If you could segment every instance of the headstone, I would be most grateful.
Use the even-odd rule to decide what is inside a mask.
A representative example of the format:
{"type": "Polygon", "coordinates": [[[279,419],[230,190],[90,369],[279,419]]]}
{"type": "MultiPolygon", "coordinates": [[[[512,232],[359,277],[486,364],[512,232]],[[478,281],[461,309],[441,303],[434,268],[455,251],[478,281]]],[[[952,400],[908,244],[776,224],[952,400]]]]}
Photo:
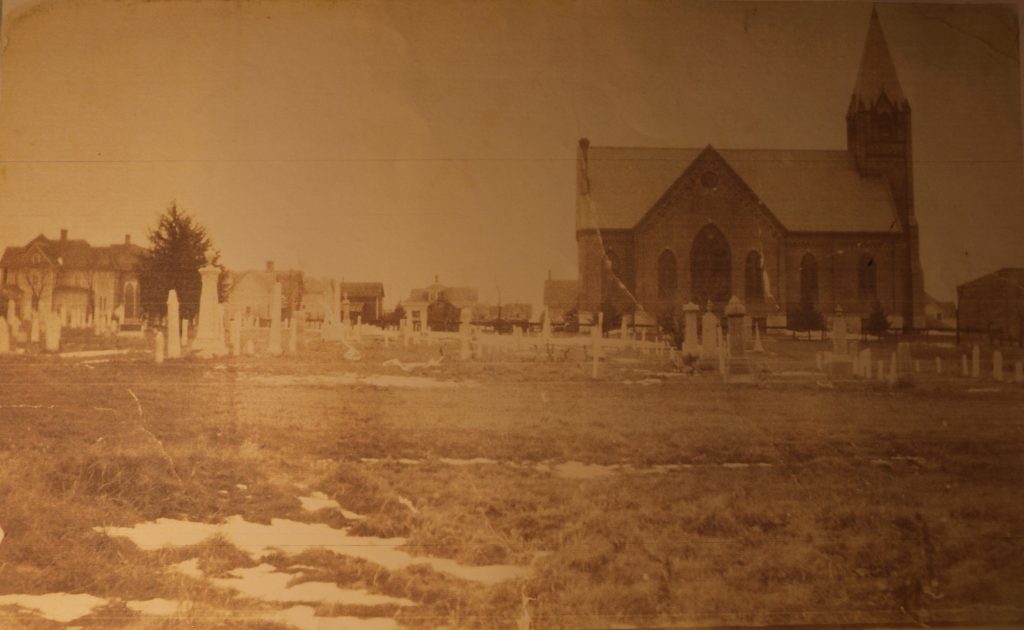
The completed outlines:
{"type": "Polygon", "coordinates": [[[1004,380],[1003,365],[1003,356],[999,349],[994,350],[992,355],[993,369],[993,379],[1000,382],[1004,380]]]}
{"type": "Polygon", "coordinates": [[[57,312],[50,311],[47,318],[44,345],[46,351],[51,352],[59,352],[60,344],[62,329],[62,321],[60,316],[57,312]]]}
{"type": "Polygon", "coordinates": [[[157,364],[162,364],[164,361],[164,337],[162,331],[156,331],[155,338],[154,359],[157,364]]]}
{"type": "Polygon", "coordinates": [[[179,358],[181,355],[181,337],[179,329],[180,318],[179,311],[179,303],[176,291],[171,288],[168,293],[167,302],[167,358],[179,358]]]}
{"type": "Polygon", "coordinates": [[[759,330],[760,330],[760,326],[755,323],[754,326],[754,337],[753,352],[758,353],[762,353],[765,351],[762,342],[759,330]]]}
{"type": "Polygon", "coordinates": [[[683,317],[684,331],[682,347],[682,351],[684,355],[696,356],[700,354],[700,349],[698,337],[698,324],[699,308],[696,304],[689,302],[683,306],[683,317]]]}
{"type": "Polygon", "coordinates": [[[725,314],[728,320],[728,349],[730,357],[737,357],[743,355],[745,351],[745,336],[746,332],[744,324],[746,312],[745,307],[735,294],[729,301],[725,309],[725,314]]]}
{"type": "Polygon", "coordinates": [[[718,335],[715,330],[719,330],[719,322],[717,317],[709,308],[702,317],[702,334],[700,354],[701,358],[707,360],[714,360],[717,356],[717,345],[718,335]]]}
{"type": "Polygon", "coordinates": [[[872,367],[871,348],[865,348],[860,351],[860,364],[862,367],[862,376],[867,379],[871,379],[872,367]]]}
{"type": "Polygon", "coordinates": [[[972,349],[971,377],[976,378],[980,378],[980,350],[979,345],[975,344],[972,349]]]}
{"type": "Polygon", "coordinates": [[[459,333],[460,343],[460,359],[464,361],[469,359],[471,355],[470,343],[471,341],[471,328],[472,312],[470,308],[466,307],[461,310],[460,317],[459,333]]]}
{"type": "Polygon", "coordinates": [[[241,340],[242,318],[239,312],[236,309],[230,325],[231,354],[238,357],[241,353],[241,340]]]}
{"type": "Polygon", "coordinates": [[[181,319],[181,325],[180,344],[182,348],[187,348],[189,344],[189,319],[181,319]]]}
{"type": "Polygon", "coordinates": [[[281,286],[280,282],[275,282],[272,291],[272,298],[270,311],[271,321],[270,326],[268,352],[272,355],[280,355],[282,351],[281,320],[281,286]]]}
{"type": "Polygon", "coordinates": [[[832,319],[832,352],[837,355],[844,356],[847,354],[847,323],[841,307],[837,305],[835,314],[832,319]]]}
{"type": "Polygon", "coordinates": [[[209,265],[200,270],[202,281],[196,337],[193,342],[193,348],[201,354],[212,356],[220,356],[228,353],[225,345],[223,328],[218,329],[219,316],[218,311],[218,280],[220,272],[219,268],[209,265]]]}
{"type": "Polygon", "coordinates": [[[29,338],[31,343],[36,344],[40,343],[40,336],[41,332],[40,327],[40,319],[37,311],[33,311],[31,315],[30,332],[29,338]]]}
{"type": "Polygon", "coordinates": [[[10,332],[6,318],[0,316],[0,354],[7,354],[11,349],[10,332]]]}
{"type": "Polygon", "coordinates": [[[724,342],[722,328],[719,324],[715,329],[717,354],[718,366],[719,372],[723,377],[727,375],[727,348],[724,342]]]}
{"type": "Polygon", "coordinates": [[[351,304],[346,291],[345,291],[341,305],[342,307],[341,322],[346,332],[351,329],[351,323],[350,319],[351,313],[351,304]]]}

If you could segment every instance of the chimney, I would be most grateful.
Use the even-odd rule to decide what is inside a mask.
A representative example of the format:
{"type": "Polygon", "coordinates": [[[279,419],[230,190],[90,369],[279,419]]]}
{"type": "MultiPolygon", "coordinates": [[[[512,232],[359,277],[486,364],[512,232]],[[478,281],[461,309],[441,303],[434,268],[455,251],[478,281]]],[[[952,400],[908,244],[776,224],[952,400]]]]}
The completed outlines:
{"type": "Polygon", "coordinates": [[[130,234],[125,234],[124,240],[124,244],[126,245],[130,245],[131,243],[131,239],[130,234]]]}
{"type": "Polygon", "coordinates": [[[63,241],[67,241],[68,231],[65,227],[60,230],[60,240],[63,241]]]}
{"type": "Polygon", "coordinates": [[[273,260],[270,260],[266,261],[266,271],[269,272],[273,272],[274,270],[274,262],[273,260]]]}

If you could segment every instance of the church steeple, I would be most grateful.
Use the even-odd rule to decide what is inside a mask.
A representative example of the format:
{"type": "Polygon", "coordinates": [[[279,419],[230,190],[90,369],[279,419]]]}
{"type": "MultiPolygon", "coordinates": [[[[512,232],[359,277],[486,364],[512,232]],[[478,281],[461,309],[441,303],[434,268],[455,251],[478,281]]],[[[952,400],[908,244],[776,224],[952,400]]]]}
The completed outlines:
{"type": "Polygon", "coordinates": [[[896,71],[877,11],[873,8],[858,74],[846,118],[847,122],[848,149],[855,159],[859,170],[864,175],[885,176],[888,180],[901,222],[906,227],[913,219],[913,195],[911,145],[911,109],[898,79],[896,71]]]}
{"type": "Polygon", "coordinates": [[[859,71],[851,103],[851,110],[863,108],[869,109],[878,104],[880,98],[884,95],[892,106],[899,108],[906,106],[907,102],[902,90],[876,10],[873,8],[859,71]]]}

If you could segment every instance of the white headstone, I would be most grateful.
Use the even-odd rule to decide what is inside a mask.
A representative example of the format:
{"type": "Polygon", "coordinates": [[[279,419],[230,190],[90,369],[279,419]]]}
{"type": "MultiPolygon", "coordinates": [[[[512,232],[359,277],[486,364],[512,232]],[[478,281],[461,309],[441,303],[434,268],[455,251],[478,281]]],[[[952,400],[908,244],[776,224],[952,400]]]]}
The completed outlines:
{"type": "Polygon", "coordinates": [[[281,305],[282,291],[280,282],[275,282],[273,286],[270,313],[271,318],[268,351],[272,355],[280,355],[282,351],[281,318],[281,305]]]}
{"type": "Polygon", "coordinates": [[[224,339],[224,330],[218,326],[220,320],[218,308],[218,281],[220,273],[219,268],[209,265],[200,270],[202,281],[196,337],[193,342],[193,348],[201,354],[212,356],[220,356],[226,354],[227,350],[224,339]]]}
{"type": "Polygon", "coordinates": [[[45,336],[45,350],[51,352],[59,352],[60,344],[62,329],[62,319],[58,313],[50,311],[47,318],[45,336]]]}
{"type": "Polygon", "coordinates": [[[30,334],[29,338],[31,343],[38,344],[40,340],[40,336],[41,332],[40,327],[40,320],[38,312],[33,311],[31,317],[30,334]]]}
{"type": "Polygon", "coordinates": [[[242,319],[239,311],[236,310],[230,324],[231,355],[238,356],[241,354],[241,339],[242,319]]]}
{"type": "Polygon", "coordinates": [[[682,349],[684,355],[697,356],[700,352],[700,348],[698,338],[698,327],[699,307],[695,304],[691,302],[683,305],[683,323],[684,325],[682,349]]]}
{"type": "Polygon", "coordinates": [[[179,303],[176,291],[172,289],[168,291],[167,304],[167,357],[172,359],[181,357],[181,337],[179,329],[180,318],[179,311],[179,303]]]}
{"type": "Polygon", "coordinates": [[[181,326],[180,337],[180,344],[182,348],[187,348],[189,344],[189,319],[181,319],[180,322],[181,326]]]}
{"type": "Polygon", "coordinates": [[[997,349],[993,351],[992,359],[993,365],[993,378],[997,381],[1004,381],[1003,364],[1003,357],[1001,351],[997,349]]]}
{"type": "Polygon", "coordinates": [[[718,337],[719,323],[717,316],[709,309],[702,317],[702,330],[700,354],[701,359],[712,360],[716,358],[718,353],[717,350],[718,337]]]}

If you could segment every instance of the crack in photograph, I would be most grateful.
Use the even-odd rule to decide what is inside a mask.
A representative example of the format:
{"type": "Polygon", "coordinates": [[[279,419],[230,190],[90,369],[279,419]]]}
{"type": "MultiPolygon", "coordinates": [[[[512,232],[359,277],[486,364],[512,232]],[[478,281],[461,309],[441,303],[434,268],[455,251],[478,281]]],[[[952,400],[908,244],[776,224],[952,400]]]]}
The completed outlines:
{"type": "Polygon", "coordinates": [[[3,0],[0,53],[0,629],[236,630],[1024,628],[1024,162],[1022,158],[1020,17],[1018,4],[600,0],[3,0]]]}

